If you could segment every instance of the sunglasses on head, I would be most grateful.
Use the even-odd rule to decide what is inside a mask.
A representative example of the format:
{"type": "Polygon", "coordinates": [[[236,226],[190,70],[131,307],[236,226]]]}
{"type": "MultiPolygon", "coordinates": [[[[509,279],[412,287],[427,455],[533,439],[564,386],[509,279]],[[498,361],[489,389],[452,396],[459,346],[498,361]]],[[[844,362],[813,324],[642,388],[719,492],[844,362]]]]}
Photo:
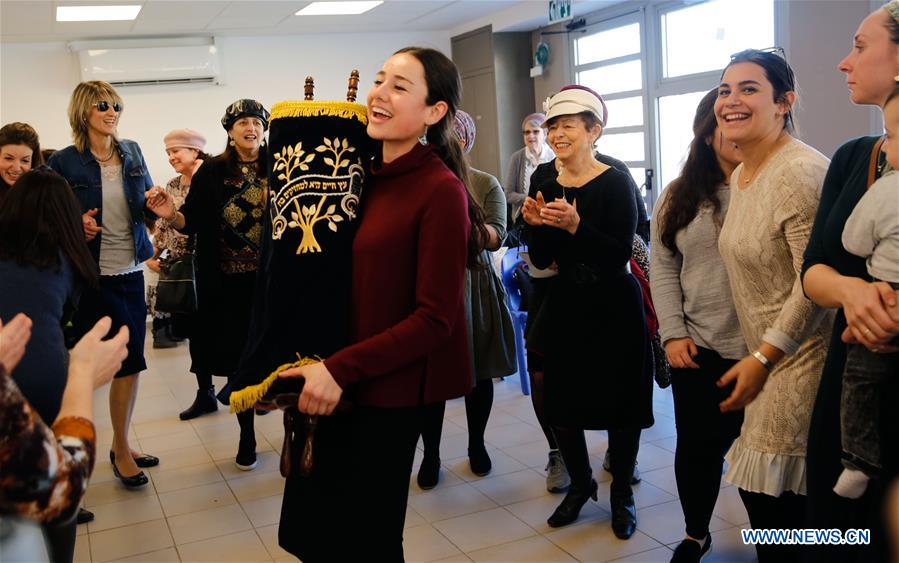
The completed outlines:
{"type": "MultiPolygon", "coordinates": [[[[99,101],[91,105],[97,108],[98,111],[102,112],[106,112],[110,107],[109,102],[105,101],[99,101]]],[[[110,105],[116,113],[121,112],[122,106],[117,102],[115,102],[110,105]]]]}

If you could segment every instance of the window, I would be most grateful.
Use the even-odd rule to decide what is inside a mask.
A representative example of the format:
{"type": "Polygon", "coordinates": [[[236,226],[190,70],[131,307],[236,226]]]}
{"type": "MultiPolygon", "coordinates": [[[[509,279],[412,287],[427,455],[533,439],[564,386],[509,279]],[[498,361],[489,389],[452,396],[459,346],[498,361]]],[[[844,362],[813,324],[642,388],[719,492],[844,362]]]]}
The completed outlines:
{"type": "Polygon", "coordinates": [[[660,97],[658,101],[658,123],[660,154],[660,169],[659,188],[663,189],[679,175],[693,137],[692,127],[697,106],[702,98],[708,92],[703,91],[660,97]]]}
{"type": "Polygon", "coordinates": [[[628,166],[638,186],[644,185],[645,169],[651,166],[649,158],[646,82],[646,64],[642,46],[643,20],[642,13],[637,12],[588,26],[585,34],[574,39],[575,77],[577,83],[589,87],[602,95],[608,109],[608,122],[596,146],[600,152],[624,161],[628,166]]]}
{"type": "Polygon", "coordinates": [[[726,64],[730,55],[747,48],[766,48],[774,45],[774,15],[773,0],[753,0],[750,10],[746,0],[714,0],[708,2],[678,9],[661,15],[662,76],[666,78],[676,77],[722,69],[726,64]]]}

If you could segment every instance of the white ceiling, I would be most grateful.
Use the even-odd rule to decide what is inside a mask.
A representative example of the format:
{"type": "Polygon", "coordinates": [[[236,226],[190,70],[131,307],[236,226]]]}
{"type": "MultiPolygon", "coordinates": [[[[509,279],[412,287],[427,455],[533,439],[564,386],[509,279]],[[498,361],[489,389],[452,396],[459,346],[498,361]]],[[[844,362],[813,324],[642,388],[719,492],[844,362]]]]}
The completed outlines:
{"type": "MultiPolygon", "coordinates": [[[[547,0],[389,0],[365,14],[354,16],[294,16],[295,12],[309,4],[311,0],[242,0],[232,1],[210,0],[0,0],[0,42],[36,42],[112,38],[154,37],[194,35],[283,35],[303,33],[366,32],[452,30],[471,22],[488,19],[495,14],[501,14],[508,25],[510,13],[516,21],[505,31],[532,29],[546,24],[547,0]],[[55,14],[57,5],[141,4],[142,8],[136,20],[124,22],[55,22],[55,14]]],[[[573,12],[578,15],[614,2],[576,0],[573,12]]]]}

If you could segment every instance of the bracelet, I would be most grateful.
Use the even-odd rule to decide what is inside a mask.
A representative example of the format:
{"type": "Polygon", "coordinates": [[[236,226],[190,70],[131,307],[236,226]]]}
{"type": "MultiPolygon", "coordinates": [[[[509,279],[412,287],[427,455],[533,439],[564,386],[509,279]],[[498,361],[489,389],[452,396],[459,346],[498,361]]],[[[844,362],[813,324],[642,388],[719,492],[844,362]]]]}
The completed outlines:
{"type": "Polygon", "coordinates": [[[174,225],[177,221],[178,210],[177,212],[177,209],[171,218],[165,218],[166,223],[170,225],[174,225]]]}
{"type": "Polygon", "coordinates": [[[758,350],[754,351],[750,354],[762,364],[764,368],[770,372],[773,368],[772,362],[763,354],[758,350]]]}

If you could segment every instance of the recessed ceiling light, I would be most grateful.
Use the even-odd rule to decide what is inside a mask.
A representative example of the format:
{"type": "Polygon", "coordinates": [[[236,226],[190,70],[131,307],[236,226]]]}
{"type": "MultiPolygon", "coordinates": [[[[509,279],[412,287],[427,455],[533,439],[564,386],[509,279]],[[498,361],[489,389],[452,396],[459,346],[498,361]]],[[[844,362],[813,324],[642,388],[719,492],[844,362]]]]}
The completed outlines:
{"type": "Polygon", "coordinates": [[[383,3],[383,0],[377,0],[373,1],[321,1],[313,2],[295,13],[298,16],[342,15],[356,15],[364,13],[374,8],[383,3]]]}
{"type": "Polygon", "coordinates": [[[141,9],[142,5],[99,5],[95,6],[57,6],[56,21],[61,22],[94,21],[123,21],[136,19],[141,9]]]}

